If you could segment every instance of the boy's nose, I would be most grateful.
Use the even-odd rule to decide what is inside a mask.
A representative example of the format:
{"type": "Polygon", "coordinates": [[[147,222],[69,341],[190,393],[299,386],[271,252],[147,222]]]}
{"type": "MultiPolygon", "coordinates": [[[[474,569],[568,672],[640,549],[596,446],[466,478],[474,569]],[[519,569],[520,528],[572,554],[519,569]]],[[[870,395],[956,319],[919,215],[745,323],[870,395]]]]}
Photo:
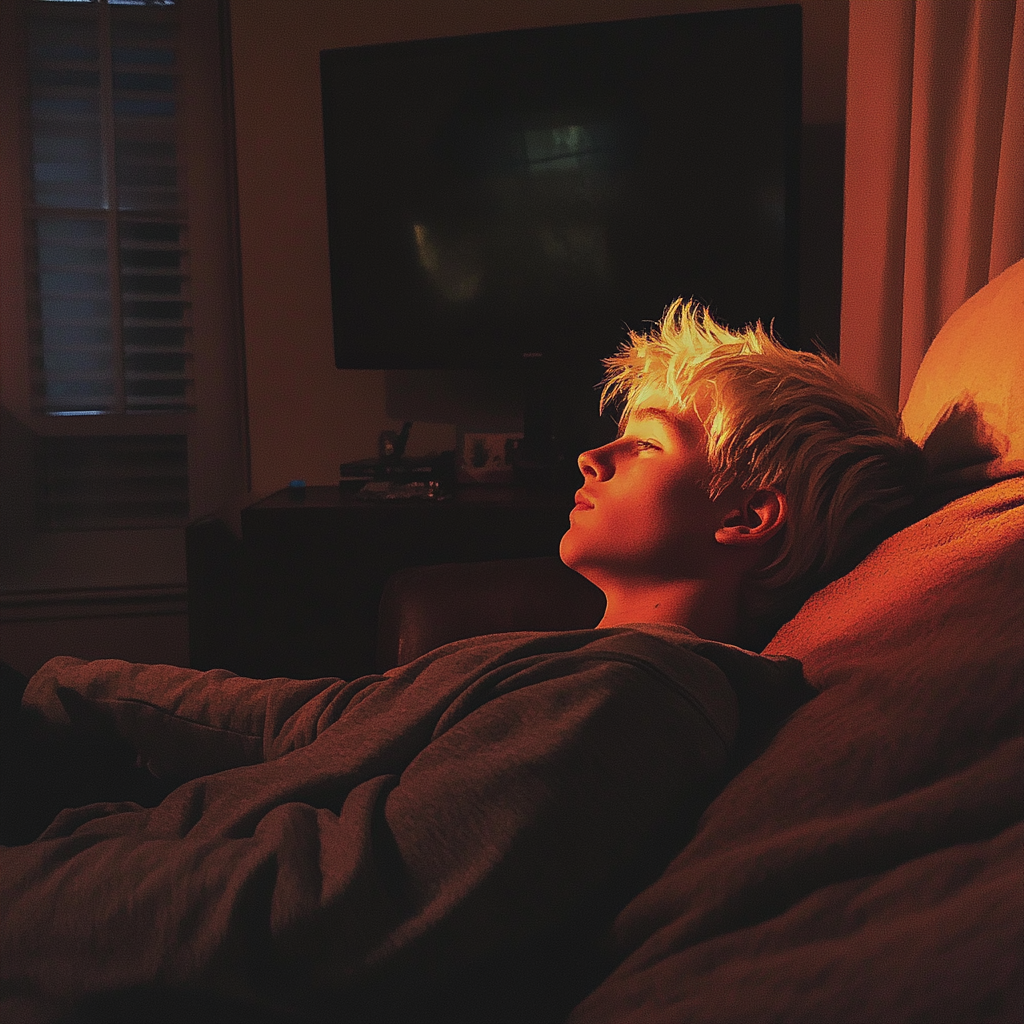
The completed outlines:
{"type": "Polygon", "coordinates": [[[584,477],[592,477],[598,480],[605,479],[611,475],[610,461],[605,457],[604,447],[585,451],[578,458],[578,463],[580,470],[584,477]]]}

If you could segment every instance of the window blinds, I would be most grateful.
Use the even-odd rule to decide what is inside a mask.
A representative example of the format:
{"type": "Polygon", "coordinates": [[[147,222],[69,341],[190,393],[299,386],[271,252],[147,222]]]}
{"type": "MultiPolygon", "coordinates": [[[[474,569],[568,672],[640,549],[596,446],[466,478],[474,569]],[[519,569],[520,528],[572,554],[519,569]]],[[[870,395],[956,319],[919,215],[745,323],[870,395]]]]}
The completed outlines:
{"type": "Polygon", "coordinates": [[[37,411],[56,416],[188,410],[192,403],[188,245],[178,127],[178,37],[174,6],[37,0],[30,5],[29,42],[31,185],[29,276],[33,403],[37,411]]]}
{"type": "Polygon", "coordinates": [[[173,433],[124,426],[126,414],[185,413],[193,408],[190,283],[184,168],[180,143],[179,34],[174,0],[29,0],[27,27],[29,123],[27,264],[31,393],[33,410],[48,417],[112,417],[109,428],[93,421],[90,431],[41,435],[36,449],[38,527],[54,531],[147,528],[182,524],[189,512],[188,443],[184,420],[173,433]]]}

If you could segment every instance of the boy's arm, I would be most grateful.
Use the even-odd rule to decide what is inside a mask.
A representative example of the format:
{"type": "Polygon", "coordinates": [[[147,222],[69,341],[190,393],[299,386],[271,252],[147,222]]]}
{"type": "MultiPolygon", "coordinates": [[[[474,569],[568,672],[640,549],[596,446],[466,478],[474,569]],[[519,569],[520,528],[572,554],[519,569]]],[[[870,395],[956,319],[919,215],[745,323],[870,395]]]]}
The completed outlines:
{"type": "Polygon", "coordinates": [[[601,927],[632,892],[664,832],[687,832],[721,777],[731,736],[732,694],[718,670],[684,651],[673,661],[686,678],[684,695],[651,666],[618,657],[491,660],[492,671],[459,681],[451,660],[439,659],[437,673],[404,690],[394,676],[295,756],[196,780],[179,788],[154,811],[81,809],[55,821],[39,845],[0,853],[0,936],[4,987],[27,1005],[54,999],[53,1019],[69,1016],[70,1002],[96,993],[145,991],[153,985],[248,998],[257,1006],[309,1007],[309,1019],[384,1020],[559,1020],[574,1002],[601,927]]]}
{"type": "Polygon", "coordinates": [[[138,760],[157,777],[177,782],[243,765],[254,764],[309,743],[342,712],[353,694],[372,682],[372,678],[349,683],[333,678],[305,680],[245,678],[223,670],[200,671],[163,665],[144,665],[115,660],[87,661],[62,656],[50,660],[31,678],[22,701],[22,709],[43,733],[57,739],[91,737],[95,742],[131,748],[138,760]]]}

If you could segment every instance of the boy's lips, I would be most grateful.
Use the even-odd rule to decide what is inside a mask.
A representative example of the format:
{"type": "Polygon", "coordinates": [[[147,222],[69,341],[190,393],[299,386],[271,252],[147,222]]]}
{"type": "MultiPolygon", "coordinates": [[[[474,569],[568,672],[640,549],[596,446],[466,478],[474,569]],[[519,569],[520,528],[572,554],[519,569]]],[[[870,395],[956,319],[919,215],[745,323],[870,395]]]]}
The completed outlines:
{"type": "Polygon", "coordinates": [[[592,502],[585,496],[582,490],[576,492],[575,499],[575,509],[591,509],[594,507],[592,502]]]}

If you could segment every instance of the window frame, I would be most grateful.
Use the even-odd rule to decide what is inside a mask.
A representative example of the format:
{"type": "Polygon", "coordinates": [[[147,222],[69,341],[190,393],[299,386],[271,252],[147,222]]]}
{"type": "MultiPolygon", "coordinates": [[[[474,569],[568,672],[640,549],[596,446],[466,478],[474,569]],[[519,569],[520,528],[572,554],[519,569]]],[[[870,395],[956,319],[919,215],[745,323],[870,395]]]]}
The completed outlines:
{"type": "Polygon", "coordinates": [[[33,409],[28,306],[28,210],[31,205],[31,137],[28,118],[27,11],[33,0],[0,3],[0,101],[0,123],[18,127],[0,136],[0,332],[0,592],[69,591],[99,587],[184,586],[184,522],[172,528],[131,530],[43,531],[37,523],[35,470],[30,450],[38,438],[178,434],[188,435],[189,520],[206,515],[250,489],[231,80],[229,11],[226,0],[177,0],[180,38],[181,159],[187,169],[185,208],[192,311],[192,408],[181,412],[109,413],[81,416],[52,416],[33,409]]]}

